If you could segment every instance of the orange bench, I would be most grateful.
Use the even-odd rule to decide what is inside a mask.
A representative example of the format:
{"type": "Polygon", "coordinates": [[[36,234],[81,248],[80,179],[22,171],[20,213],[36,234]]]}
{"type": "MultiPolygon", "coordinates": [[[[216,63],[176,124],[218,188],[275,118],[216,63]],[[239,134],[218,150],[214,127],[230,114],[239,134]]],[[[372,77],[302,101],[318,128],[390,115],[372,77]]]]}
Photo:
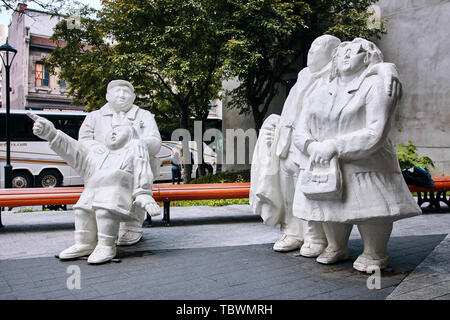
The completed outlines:
{"type": "MultiPolygon", "coordinates": [[[[222,199],[245,198],[249,198],[250,183],[223,183],[219,184],[207,184],[153,185],[153,195],[156,201],[164,202],[164,214],[163,219],[168,227],[170,224],[170,201],[188,200],[222,199]]],[[[45,205],[58,205],[75,204],[83,191],[83,187],[57,187],[55,188],[34,188],[12,189],[0,189],[0,207],[5,207],[12,208],[20,206],[45,205]]],[[[450,199],[446,194],[450,189],[450,177],[433,177],[435,184],[430,187],[423,187],[408,185],[411,192],[417,192],[419,207],[424,203],[429,203],[429,207],[440,209],[440,201],[444,202],[450,207],[450,199]]],[[[0,214],[0,227],[1,225],[1,212],[0,214]]]]}
{"type": "Polygon", "coordinates": [[[418,198],[418,205],[420,206],[424,203],[429,203],[428,207],[431,208],[441,209],[440,201],[444,203],[450,207],[450,197],[446,195],[449,190],[450,192],[450,177],[431,177],[435,182],[433,186],[428,187],[424,187],[412,185],[408,185],[411,192],[417,192],[418,198]]]}
{"type": "MultiPolygon", "coordinates": [[[[170,201],[185,200],[225,199],[242,198],[247,198],[249,194],[250,183],[224,183],[222,184],[200,184],[160,185],[155,184],[153,187],[153,196],[156,201],[164,202],[164,215],[163,219],[168,227],[170,224],[170,201]]],[[[75,204],[78,200],[84,188],[82,187],[57,187],[53,188],[34,188],[12,189],[0,189],[0,208],[5,207],[12,208],[22,206],[35,206],[39,205],[54,206],[70,204],[75,204]]],[[[151,221],[150,216],[147,216],[148,221],[151,221]]],[[[1,225],[1,212],[0,214],[0,227],[1,225]]]]}

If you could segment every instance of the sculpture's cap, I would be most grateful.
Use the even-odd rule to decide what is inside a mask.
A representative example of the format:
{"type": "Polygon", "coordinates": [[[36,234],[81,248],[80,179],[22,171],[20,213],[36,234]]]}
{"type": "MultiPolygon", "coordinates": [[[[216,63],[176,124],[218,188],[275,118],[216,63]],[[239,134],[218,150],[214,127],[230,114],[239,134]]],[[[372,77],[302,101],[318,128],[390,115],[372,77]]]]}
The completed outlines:
{"type": "Polygon", "coordinates": [[[108,91],[114,87],[119,86],[127,86],[133,92],[134,92],[134,88],[132,84],[129,82],[125,80],[113,80],[108,84],[107,88],[107,92],[108,91]]]}

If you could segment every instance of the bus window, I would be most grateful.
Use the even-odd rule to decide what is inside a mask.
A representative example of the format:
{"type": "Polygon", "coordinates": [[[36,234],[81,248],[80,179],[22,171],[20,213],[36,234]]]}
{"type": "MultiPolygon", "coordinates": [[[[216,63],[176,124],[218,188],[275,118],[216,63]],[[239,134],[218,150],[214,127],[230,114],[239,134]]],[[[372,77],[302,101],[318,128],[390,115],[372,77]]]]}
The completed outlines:
{"type": "Polygon", "coordinates": [[[58,129],[62,131],[71,137],[77,140],[78,138],[78,133],[83,120],[84,120],[84,116],[76,115],[69,115],[63,114],[65,115],[49,115],[47,118],[54,124],[56,129],[58,129]]]}
{"type": "MultiPolygon", "coordinates": [[[[25,114],[14,114],[10,113],[10,124],[9,128],[11,141],[41,141],[41,139],[34,135],[32,131],[33,123],[31,119],[25,114]]],[[[6,115],[1,113],[0,118],[0,128],[2,128],[0,134],[0,140],[5,142],[6,138],[6,133],[5,128],[6,122],[6,115]]]]}
{"type": "MultiPolygon", "coordinates": [[[[32,120],[25,114],[18,114],[10,113],[10,133],[11,141],[43,141],[43,140],[34,135],[32,130],[33,126],[32,120]]],[[[81,124],[84,119],[84,116],[78,115],[57,115],[37,114],[49,120],[54,124],[55,128],[62,131],[74,139],[78,139],[78,132],[81,124]]],[[[6,141],[5,120],[6,116],[3,112],[0,116],[0,141],[6,141]]]]}

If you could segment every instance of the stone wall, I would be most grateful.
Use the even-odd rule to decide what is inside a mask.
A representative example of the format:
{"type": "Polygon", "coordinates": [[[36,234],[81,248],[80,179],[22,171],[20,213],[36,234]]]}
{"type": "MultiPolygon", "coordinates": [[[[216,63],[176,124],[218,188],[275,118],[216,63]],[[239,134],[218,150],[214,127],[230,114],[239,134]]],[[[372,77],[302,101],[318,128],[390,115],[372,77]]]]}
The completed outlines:
{"type": "Polygon", "coordinates": [[[450,27],[450,1],[436,0],[382,0],[377,3],[381,9],[381,17],[389,19],[387,26],[388,33],[377,43],[384,55],[385,61],[395,63],[398,68],[403,86],[404,94],[399,106],[391,136],[395,143],[407,143],[410,139],[418,148],[419,154],[430,156],[435,162],[437,168],[433,171],[434,175],[450,175],[450,135],[448,131],[450,124],[450,41],[448,40],[450,27]]]}

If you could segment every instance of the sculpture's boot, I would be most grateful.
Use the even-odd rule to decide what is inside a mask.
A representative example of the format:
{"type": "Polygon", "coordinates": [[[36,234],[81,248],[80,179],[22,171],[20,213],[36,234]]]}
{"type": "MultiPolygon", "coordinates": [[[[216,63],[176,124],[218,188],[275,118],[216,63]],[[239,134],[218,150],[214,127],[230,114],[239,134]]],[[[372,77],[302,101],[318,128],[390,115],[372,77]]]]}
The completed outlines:
{"type": "MultiPolygon", "coordinates": [[[[273,250],[279,252],[287,252],[299,249],[303,243],[303,221],[293,215],[292,207],[295,190],[292,186],[295,186],[298,172],[298,166],[293,162],[294,153],[290,152],[287,158],[280,159],[280,169],[279,173],[280,177],[280,188],[282,199],[278,199],[283,202],[284,211],[280,217],[280,230],[283,235],[273,246],[273,250]]],[[[290,147],[294,148],[293,145],[290,147]]]]}
{"type": "Polygon", "coordinates": [[[120,223],[119,218],[115,216],[110,212],[106,210],[102,209],[98,209],[95,213],[97,223],[98,233],[98,243],[91,255],[89,256],[88,261],[89,264],[100,264],[109,261],[115,257],[116,253],[116,246],[115,242],[117,237],[118,232],[120,223]]]}
{"type": "Polygon", "coordinates": [[[273,250],[275,251],[282,252],[286,252],[295,250],[299,249],[302,245],[303,241],[295,237],[288,235],[284,234],[279,240],[274,243],[273,250]]]}
{"type": "Polygon", "coordinates": [[[318,222],[308,221],[303,221],[304,238],[304,242],[300,250],[300,255],[307,257],[317,257],[324,251],[327,246],[326,236],[323,230],[322,224],[318,222]]]}
{"type": "Polygon", "coordinates": [[[392,222],[382,224],[365,224],[357,225],[363,241],[364,251],[356,260],[352,266],[357,270],[363,272],[372,272],[373,270],[386,268],[388,264],[388,257],[386,254],[387,245],[393,226],[392,222]]]}
{"type": "Polygon", "coordinates": [[[97,235],[90,231],[86,231],[80,230],[75,232],[75,244],[59,253],[59,259],[63,260],[76,258],[89,255],[94,251],[97,241],[97,235]]]}
{"type": "Polygon", "coordinates": [[[115,257],[116,253],[116,247],[115,242],[116,238],[115,236],[107,235],[99,233],[98,236],[98,243],[91,255],[89,256],[88,261],[89,264],[101,264],[109,261],[115,257]]]}
{"type": "Polygon", "coordinates": [[[90,212],[82,209],[76,209],[74,213],[75,219],[75,244],[59,253],[59,259],[63,260],[68,259],[72,259],[84,256],[90,255],[93,251],[97,243],[97,229],[95,217],[94,212],[90,212]]]}
{"type": "Polygon", "coordinates": [[[344,260],[348,259],[349,256],[348,241],[353,225],[349,224],[338,223],[328,222],[324,222],[323,227],[327,240],[328,244],[327,248],[317,257],[316,261],[323,264],[330,264],[338,262],[344,260]]]}
{"type": "Polygon", "coordinates": [[[136,217],[139,221],[121,222],[120,226],[117,243],[118,246],[127,246],[135,244],[140,241],[143,235],[143,231],[142,226],[146,216],[146,212],[141,208],[135,207],[133,213],[132,211],[132,216],[136,217]]]}
{"type": "Polygon", "coordinates": [[[281,231],[283,234],[281,238],[274,243],[273,250],[279,252],[287,252],[299,249],[303,243],[303,221],[289,214],[286,213],[281,224],[281,231]]]}

